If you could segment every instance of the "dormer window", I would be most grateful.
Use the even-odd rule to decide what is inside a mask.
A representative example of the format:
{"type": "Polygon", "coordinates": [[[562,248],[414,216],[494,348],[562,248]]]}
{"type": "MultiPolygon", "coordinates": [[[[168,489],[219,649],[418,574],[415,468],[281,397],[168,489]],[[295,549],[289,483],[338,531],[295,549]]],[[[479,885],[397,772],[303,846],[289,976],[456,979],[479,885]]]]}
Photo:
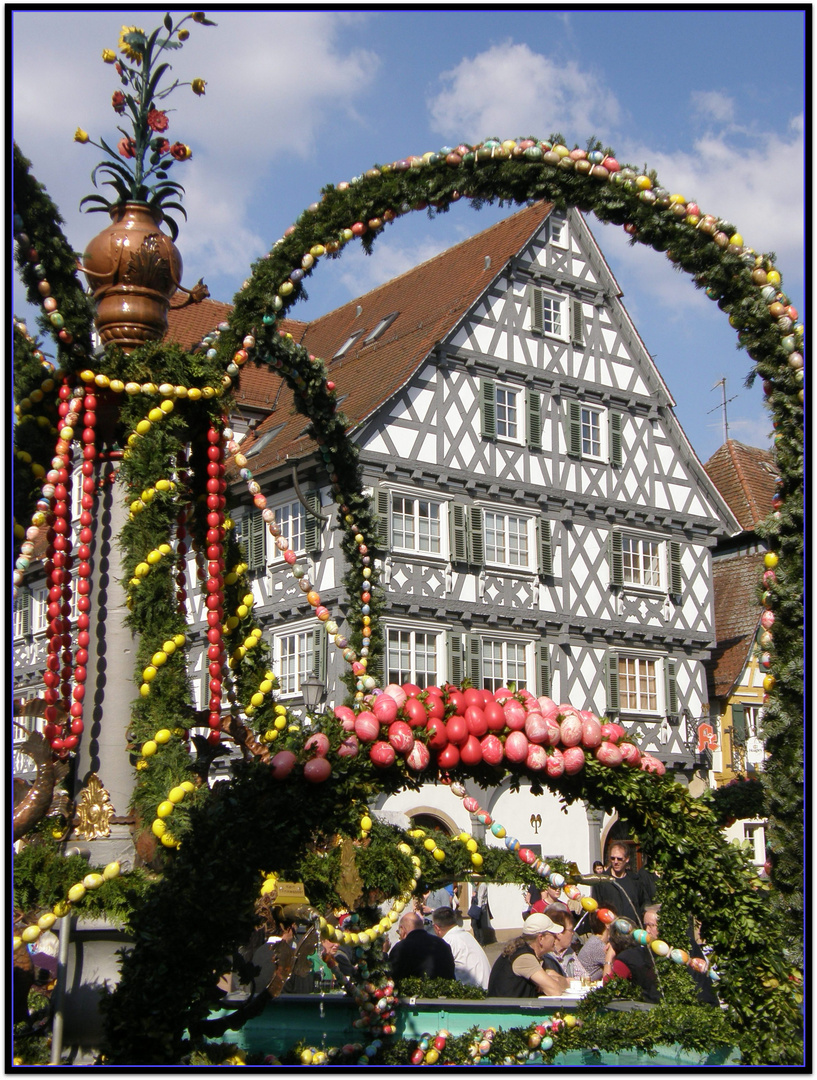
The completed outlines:
{"type": "Polygon", "coordinates": [[[400,312],[394,311],[380,320],[364,340],[364,345],[372,343],[381,337],[384,332],[391,326],[398,316],[400,312]]]}
{"type": "Polygon", "coordinates": [[[283,428],[285,424],[280,424],[273,427],[258,438],[252,446],[243,451],[245,457],[250,457],[259,453],[283,428]]]}

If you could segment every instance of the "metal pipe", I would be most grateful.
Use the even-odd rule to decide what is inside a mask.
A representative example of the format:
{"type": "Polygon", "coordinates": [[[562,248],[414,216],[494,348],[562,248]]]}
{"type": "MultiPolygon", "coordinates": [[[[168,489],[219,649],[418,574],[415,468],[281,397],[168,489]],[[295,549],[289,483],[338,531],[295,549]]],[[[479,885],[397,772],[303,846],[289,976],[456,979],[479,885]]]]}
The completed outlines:
{"type": "Polygon", "coordinates": [[[63,1012],[66,994],[67,976],[67,966],[70,941],[71,921],[72,917],[70,913],[59,920],[59,938],[58,961],[56,984],[53,994],[53,1014],[50,1065],[59,1065],[61,1061],[64,1020],[63,1012]]]}

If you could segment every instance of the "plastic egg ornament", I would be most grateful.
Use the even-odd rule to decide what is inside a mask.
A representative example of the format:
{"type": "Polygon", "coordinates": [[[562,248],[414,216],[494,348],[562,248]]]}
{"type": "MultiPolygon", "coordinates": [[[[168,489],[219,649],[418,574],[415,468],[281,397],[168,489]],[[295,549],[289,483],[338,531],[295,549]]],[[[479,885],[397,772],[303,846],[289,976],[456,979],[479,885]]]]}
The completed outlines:
{"type": "Polygon", "coordinates": [[[598,903],[593,897],[581,897],[580,903],[584,911],[592,912],[598,909],[598,903]]]}
{"type": "Polygon", "coordinates": [[[617,917],[616,913],[615,913],[609,909],[601,908],[597,910],[597,917],[606,925],[611,925],[616,921],[617,917]]]}
{"type": "Polygon", "coordinates": [[[689,955],[685,950],[677,948],[672,948],[669,954],[670,959],[675,963],[683,966],[689,962],[689,955]]]}
{"type": "Polygon", "coordinates": [[[650,942],[650,948],[654,954],[663,957],[669,956],[670,951],[670,946],[664,940],[657,939],[650,942]]]}
{"type": "Polygon", "coordinates": [[[651,935],[646,931],[640,928],[632,930],[632,936],[637,945],[647,945],[653,940],[651,935]]]}
{"type": "Polygon", "coordinates": [[[632,933],[634,929],[634,925],[631,920],[621,917],[623,918],[617,918],[614,924],[614,929],[623,934],[628,934],[632,933]]]}

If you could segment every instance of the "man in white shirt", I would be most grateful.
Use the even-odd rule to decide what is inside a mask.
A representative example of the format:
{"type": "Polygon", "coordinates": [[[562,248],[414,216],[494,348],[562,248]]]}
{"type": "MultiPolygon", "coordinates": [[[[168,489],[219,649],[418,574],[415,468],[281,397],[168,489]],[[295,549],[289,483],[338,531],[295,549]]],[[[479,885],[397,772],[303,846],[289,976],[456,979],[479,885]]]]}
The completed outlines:
{"type": "Polygon", "coordinates": [[[433,930],[438,937],[443,938],[450,948],[454,958],[456,980],[468,985],[478,986],[487,990],[491,969],[491,965],[483,949],[471,934],[463,928],[457,925],[456,916],[450,907],[441,907],[434,910],[432,916],[433,930]]]}

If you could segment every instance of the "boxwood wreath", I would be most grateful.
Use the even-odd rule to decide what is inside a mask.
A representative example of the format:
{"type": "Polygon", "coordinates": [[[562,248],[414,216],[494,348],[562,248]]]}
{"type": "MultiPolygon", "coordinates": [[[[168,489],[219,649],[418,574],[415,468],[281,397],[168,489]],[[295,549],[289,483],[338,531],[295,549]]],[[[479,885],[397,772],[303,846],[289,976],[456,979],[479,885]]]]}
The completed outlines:
{"type": "MultiPolygon", "coordinates": [[[[368,252],[386,224],[416,209],[439,214],[457,200],[522,204],[542,198],[624,226],[634,242],[662,251],[723,309],[754,363],[748,381],[760,375],[773,420],[780,477],[773,512],[762,527],[769,545],[762,592],[764,648],[773,651],[763,728],[769,756],[763,778],[769,810],[773,883],[784,901],[784,920],[770,918],[770,902],[743,850],[725,843],[707,797],[697,799],[660,772],[608,767],[589,755],[581,772],[544,781],[568,804],[579,798],[628,820],[661,875],[662,931],[675,943],[684,941],[684,912],[697,917],[720,974],[719,993],[729,1005],[730,1033],[707,1025],[714,1044],[734,1036],[745,1064],[796,1064],[802,1060],[801,977],[785,960],[786,939],[802,932],[802,618],[803,332],[772,260],[747,248],[733,226],[661,187],[654,172],[621,167],[600,143],[569,151],[561,135],[545,140],[487,140],[371,168],[345,185],[328,186],[254,270],[236,297],[232,317],[190,354],[165,343],[90,355],[90,313],[56,209],[14,148],[16,258],[33,303],[50,294],[58,303],[40,322],[57,343],[58,368],[45,367],[38,343],[20,327],[15,335],[15,584],[20,584],[33,556],[32,530],[53,524],[54,494],[44,483],[52,441],[70,461],[70,443],[56,404],[97,395],[117,423],[116,437],[125,450],[120,476],[131,514],[121,537],[132,627],[141,634],[128,745],[136,770],[137,849],[163,873],[130,918],[136,945],[123,960],[121,982],[104,1004],[110,1063],[162,1065],[179,1061],[191,1049],[184,1032],[200,1025],[216,1002],[215,982],[252,931],[262,874],[312,872],[310,887],[330,907],[341,896],[332,874],[318,872],[316,858],[353,837],[358,878],[376,894],[411,890],[418,864],[390,847],[387,875],[378,877],[379,828],[361,841],[360,818],[373,798],[437,776],[436,761],[415,773],[399,757],[390,765],[338,754],[348,733],[337,715],[316,718],[329,747],[317,752],[274,699],[275,679],[253,610],[243,557],[228,517],[223,522],[223,574],[213,572],[207,499],[226,492],[224,461],[229,454],[255,497],[260,494],[226,424],[230,391],[246,362],[271,366],[285,378],[318,446],[332,485],[346,558],[348,641],[307,581],[301,580],[308,601],[349,664],[349,700],[359,714],[382,679],[376,518],[363,490],[358,456],[322,360],[304,352],[279,325],[321,259],[336,258],[355,236],[368,252]],[[188,545],[194,550],[204,590],[221,589],[224,620],[214,642],[227,709],[218,717],[190,770],[189,729],[209,722],[193,712],[187,674],[184,563],[188,545]],[[208,765],[224,732],[244,748],[246,759],[229,782],[206,786],[208,765]]],[[[650,1013],[656,1023],[599,1019],[554,1038],[553,1052],[586,1036],[603,1050],[660,1039],[693,1046],[701,1010],[687,1002],[650,1013]]],[[[541,789],[543,775],[523,767],[482,765],[449,769],[441,779],[495,785],[510,771],[541,789]]],[[[420,872],[452,874],[458,856],[442,847],[442,864],[420,848],[420,872]]],[[[388,1049],[377,1047],[367,1060],[393,1061],[388,1049]]],[[[526,1033],[505,1032],[510,1054],[526,1033]]],[[[517,862],[518,881],[534,872],[517,862]]]]}

